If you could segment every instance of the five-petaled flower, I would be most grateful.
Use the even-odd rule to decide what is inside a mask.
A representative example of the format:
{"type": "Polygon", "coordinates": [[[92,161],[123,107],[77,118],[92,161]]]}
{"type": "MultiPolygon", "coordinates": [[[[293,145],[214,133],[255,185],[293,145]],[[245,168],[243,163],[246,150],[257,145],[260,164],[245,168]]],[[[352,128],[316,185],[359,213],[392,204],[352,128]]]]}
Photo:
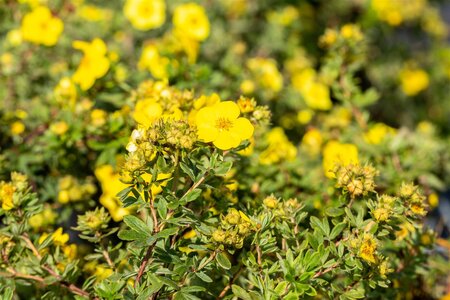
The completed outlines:
{"type": "Polygon", "coordinates": [[[201,109],[196,116],[196,123],[198,131],[198,135],[199,139],[205,142],[213,142],[214,146],[222,150],[227,150],[236,147],[244,140],[248,139],[253,135],[254,127],[248,119],[239,116],[240,112],[238,105],[231,101],[224,101],[201,109]]]}

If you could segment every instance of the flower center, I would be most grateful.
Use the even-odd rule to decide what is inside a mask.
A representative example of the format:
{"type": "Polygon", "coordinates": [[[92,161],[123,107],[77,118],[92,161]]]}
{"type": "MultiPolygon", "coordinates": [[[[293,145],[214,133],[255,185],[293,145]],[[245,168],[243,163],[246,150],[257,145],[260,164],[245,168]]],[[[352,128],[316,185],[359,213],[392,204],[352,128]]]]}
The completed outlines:
{"type": "Polygon", "coordinates": [[[230,130],[233,126],[233,122],[226,118],[221,117],[217,119],[216,124],[216,128],[217,128],[221,131],[226,131],[230,130]]]}

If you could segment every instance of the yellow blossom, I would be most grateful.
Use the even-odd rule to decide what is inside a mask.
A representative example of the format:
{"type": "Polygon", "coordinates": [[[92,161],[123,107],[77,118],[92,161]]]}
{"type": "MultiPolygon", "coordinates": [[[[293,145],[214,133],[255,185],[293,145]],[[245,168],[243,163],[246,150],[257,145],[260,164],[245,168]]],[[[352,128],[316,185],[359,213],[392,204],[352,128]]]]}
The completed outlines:
{"type": "Polygon", "coordinates": [[[198,130],[198,137],[205,142],[212,142],[218,148],[222,150],[227,150],[236,147],[244,140],[248,139],[253,135],[254,127],[248,119],[239,116],[240,112],[238,105],[231,101],[224,101],[211,106],[202,108],[196,115],[196,123],[198,130]]]}
{"type": "Polygon", "coordinates": [[[133,119],[140,125],[141,125],[145,128],[149,127],[157,120],[162,116],[163,110],[162,106],[157,100],[152,98],[147,98],[149,99],[144,99],[137,102],[134,110],[132,114],[133,119]]]}
{"type": "Polygon", "coordinates": [[[240,85],[240,89],[242,92],[244,94],[249,95],[247,94],[252,94],[255,90],[255,85],[254,81],[247,79],[243,81],[242,82],[240,85]]]}
{"type": "Polygon", "coordinates": [[[320,153],[321,147],[323,142],[323,138],[321,132],[317,129],[311,129],[306,132],[302,139],[301,146],[307,151],[309,155],[314,156],[320,153]]]}
{"type": "Polygon", "coordinates": [[[103,192],[100,198],[100,202],[110,213],[114,221],[118,222],[122,220],[124,216],[130,214],[130,208],[123,208],[122,204],[116,196],[118,193],[128,186],[120,181],[120,175],[114,171],[114,168],[110,165],[105,165],[95,169],[95,175],[99,181],[103,192]]]}
{"type": "Polygon", "coordinates": [[[54,91],[55,96],[57,101],[58,101],[63,104],[64,104],[68,103],[70,107],[74,107],[77,96],[77,92],[76,87],[73,81],[68,77],[63,77],[59,82],[55,88],[54,91]]]}
{"type": "Polygon", "coordinates": [[[250,70],[252,72],[253,76],[262,87],[267,89],[273,92],[278,92],[282,89],[283,85],[283,77],[279,70],[278,70],[276,61],[272,59],[262,58],[252,58],[247,61],[247,66],[250,70]]]}
{"type": "Polygon", "coordinates": [[[304,125],[309,123],[313,117],[314,115],[314,111],[310,109],[302,109],[304,110],[300,110],[297,115],[297,119],[299,123],[304,125]]]}
{"type": "Polygon", "coordinates": [[[329,88],[328,86],[318,81],[316,73],[314,69],[310,68],[306,68],[292,77],[292,84],[295,89],[300,92],[307,106],[312,109],[321,110],[327,110],[331,109],[332,105],[329,88]]]}
{"type": "Polygon", "coordinates": [[[14,208],[13,198],[14,194],[15,188],[12,183],[7,183],[2,181],[1,183],[0,181],[0,201],[2,204],[2,209],[5,210],[10,210],[14,208]]]}
{"type": "Polygon", "coordinates": [[[197,236],[197,234],[195,230],[191,230],[183,234],[183,238],[186,239],[191,239],[197,236]]]}
{"type": "Polygon", "coordinates": [[[51,12],[47,7],[43,6],[39,6],[35,8],[34,7],[33,11],[25,15],[22,21],[21,29],[21,33],[24,40],[37,44],[41,44],[47,46],[52,46],[56,44],[63,30],[64,26],[63,22],[58,18],[53,16],[51,12]]]}
{"type": "Polygon", "coordinates": [[[377,145],[375,144],[380,144],[388,135],[392,135],[396,133],[395,129],[383,123],[376,123],[365,133],[364,134],[364,139],[367,143],[377,145]]]}
{"type": "Polygon", "coordinates": [[[17,46],[21,44],[23,39],[22,34],[20,29],[13,29],[8,32],[6,36],[6,39],[10,45],[15,46],[17,46]]]}
{"type": "Polygon", "coordinates": [[[297,148],[291,143],[281,127],[275,127],[266,134],[265,138],[269,146],[260,154],[259,160],[261,164],[271,164],[280,162],[285,160],[289,161],[294,160],[297,154],[297,148]]]}
{"type": "Polygon", "coordinates": [[[404,93],[408,96],[414,96],[426,89],[429,85],[429,79],[428,75],[424,70],[416,68],[408,68],[403,69],[400,73],[401,88],[404,93]]]}
{"type": "Polygon", "coordinates": [[[54,123],[50,126],[50,130],[57,135],[62,135],[67,132],[67,131],[69,127],[67,123],[63,121],[61,121],[59,122],[54,123]]]}
{"type": "Polygon", "coordinates": [[[92,22],[96,22],[105,20],[110,18],[111,16],[111,12],[105,9],[102,9],[94,5],[83,5],[77,12],[82,19],[92,22]]]}
{"type": "Polygon", "coordinates": [[[198,41],[202,41],[206,39],[209,35],[210,29],[210,24],[207,16],[205,11],[203,7],[195,3],[189,3],[178,5],[175,9],[173,17],[173,23],[176,31],[180,32],[184,35],[191,39],[198,41]]]}
{"type": "Polygon", "coordinates": [[[93,109],[90,115],[91,120],[91,124],[97,127],[104,125],[106,122],[107,115],[106,111],[99,109],[93,109]]]}
{"type": "Polygon", "coordinates": [[[158,48],[155,44],[147,44],[144,48],[138,63],[138,69],[147,69],[151,73],[154,78],[159,79],[164,79],[168,77],[168,69],[170,62],[169,58],[160,55],[158,48]]]}
{"type": "Polygon", "coordinates": [[[333,140],[328,142],[325,146],[323,150],[323,167],[325,174],[329,178],[333,178],[334,174],[332,171],[336,164],[340,164],[344,166],[351,164],[358,164],[358,150],[356,146],[352,144],[344,144],[333,140]]]}
{"type": "Polygon", "coordinates": [[[18,135],[22,134],[25,130],[25,124],[19,121],[15,121],[17,122],[13,122],[10,127],[11,133],[14,135],[18,135]]]}
{"type": "Polygon", "coordinates": [[[377,244],[375,240],[372,235],[368,234],[364,234],[364,236],[359,249],[359,256],[369,263],[375,263],[376,261],[375,253],[377,246],[377,244]]]}
{"type": "Polygon", "coordinates": [[[166,5],[164,0],[127,0],[124,7],[124,14],[130,22],[134,28],[144,31],[152,29],[157,28],[163,25],[165,21],[165,17],[166,5]]]}
{"type": "Polygon", "coordinates": [[[75,83],[79,84],[82,90],[87,90],[92,87],[95,81],[105,75],[109,69],[110,65],[110,61],[106,56],[107,52],[107,48],[105,43],[100,38],[95,38],[92,42],[76,41],[73,42],[73,48],[77,49],[82,51],[84,55],[75,73],[72,78],[75,83]]]}
{"type": "Polygon", "coordinates": [[[433,193],[428,196],[428,202],[431,208],[434,208],[438,206],[439,204],[439,196],[435,193],[433,193]]]}

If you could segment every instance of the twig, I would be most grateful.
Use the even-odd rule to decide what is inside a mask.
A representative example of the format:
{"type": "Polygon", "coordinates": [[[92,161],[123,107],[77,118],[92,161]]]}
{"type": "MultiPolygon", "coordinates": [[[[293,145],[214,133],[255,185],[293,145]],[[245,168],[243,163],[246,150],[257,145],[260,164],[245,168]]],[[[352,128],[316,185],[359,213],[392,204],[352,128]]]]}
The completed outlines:
{"type": "Polygon", "coordinates": [[[333,270],[334,269],[340,264],[338,263],[336,263],[324,270],[322,270],[318,272],[312,277],[313,279],[318,277],[333,270]]]}
{"type": "Polygon", "coordinates": [[[234,283],[236,280],[240,275],[244,268],[242,265],[239,269],[233,276],[230,280],[229,284],[227,285],[226,285],[217,298],[217,299],[221,299],[223,298],[234,283]]]}

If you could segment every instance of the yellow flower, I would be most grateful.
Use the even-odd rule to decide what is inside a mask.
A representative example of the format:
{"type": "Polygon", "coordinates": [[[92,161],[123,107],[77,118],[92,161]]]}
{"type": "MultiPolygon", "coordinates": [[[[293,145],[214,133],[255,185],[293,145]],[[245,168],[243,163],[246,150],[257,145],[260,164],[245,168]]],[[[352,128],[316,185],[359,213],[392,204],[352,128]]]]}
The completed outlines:
{"type": "Polygon", "coordinates": [[[84,5],[78,10],[77,11],[78,15],[83,19],[91,22],[95,22],[102,21],[111,17],[111,12],[105,9],[102,9],[94,5],[84,5]]]}
{"type": "Polygon", "coordinates": [[[307,151],[309,155],[314,156],[320,153],[320,151],[322,144],[323,140],[322,135],[319,130],[315,129],[311,129],[306,132],[302,139],[301,146],[307,151]]]}
{"type": "Polygon", "coordinates": [[[54,123],[50,126],[50,130],[57,135],[62,135],[67,132],[68,128],[69,128],[67,123],[63,121],[61,121],[59,122],[54,123]]]}
{"type": "Polygon", "coordinates": [[[240,90],[243,92],[241,93],[247,94],[245,95],[252,94],[255,90],[255,85],[254,81],[247,79],[243,81],[242,82],[240,85],[240,90]]]}
{"type": "Polygon", "coordinates": [[[95,169],[95,175],[99,181],[103,192],[100,198],[100,203],[108,210],[112,217],[114,221],[118,222],[122,220],[124,216],[130,214],[130,208],[123,208],[122,204],[116,196],[118,193],[128,186],[120,181],[120,175],[114,171],[114,168],[110,165],[105,165],[95,169]]]}
{"type": "Polygon", "coordinates": [[[346,24],[342,26],[340,30],[341,35],[346,39],[350,39],[352,40],[359,41],[363,39],[363,35],[358,25],[352,24],[346,24]]]}
{"type": "Polygon", "coordinates": [[[189,231],[184,234],[183,233],[183,238],[186,239],[191,239],[197,236],[197,234],[195,230],[191,230],[189,231]]]}
{"type": "Polygon", "coordinates": [[[54,232],[52,237],[53,239],[54,244],[57,246],[61,246],[65,245],[68,241],[69,240],[69,236],[67,233],[63,233],[63,229],[60,227],[54,232]]]}
{"type": "Polygon", "coordinates": [[[52,46],[56,44],[63,30],[64,26],[63,22],[59,18],[52,16],[51,11],[47,7],[43,6],[38,6],[31,12],[25,15],[22,21],[21,29],[22,37],[25,40],[37,44],[41,44],[47,46],[52,46]]]}
{"type": "Polygon", "coordinates": [[[323,167],[325,174],[328,178],[333,178],[334,176],[333,170],[336,164],[341,164],[344,166],[351,164],[356,164],[359,162],[358,157],[358,150],[356,146],[352,144],[343,144],[337,141],[328,141],[323,150],[323,167]]]}
{"type": "Polygon", "coordinates": [[[187,3],[179,5],[175,8],[173,19],[173,23],[176,31],[180,32],[184,35],[191,39],[198,41],[202,41],[206,39],[209,35],[210,31],[210,24],[207,16],[203,7],[195,3],[187,3]]]}
{"type": "Polygon", "coordinates": [[[307,124],[310,122],[314,115],[314,111],[310,109],[302,109],[304,110],[300,110],[297,115],[297,119],[299,123],[305,125],[303,124],[307,124]]]}
{"type": "Polygon", "coordinates": [[[144,31],[152,29],[157,28],[163,25],[165,21],[165,15],[166,5],[164,0],[127,0],[124,7],[124,15],[130,22],[134,28],[144,31]]]}
{"type": "Polygon", "coordinates": [[[154,78],[159,79],[164,79],[168,77],[168,69],[170,62],[169,58],[160,55],[159,51],[156,45],[152,44],[147,44],[144,48],[138,63],[138,69],[147,69],[151,73],[154,78]]]}
{"type": "Polygon", "coordinates": [[[439,196],[435,193],[433,193],[428,196],[428,202],[431,208],[434,208],[438,206],[439,204],[439,196]]]}
{"type": "Polygon", "coordinates": [[[2,209],[5,210],[10,210],[14,208],[13,197],[15,189],[15,188],[11,183],[1,182],[0,183],[0,201],[2,204],[2,209]]]}
{"type": "Polygon", "coordinates": [[[364,139],[367,143],[377,145],[375,144],[379,144],[389,135],[393,135],[397,131],[393,128],[383,123],[376,123],[365,133],[364,134],[364,139]]]}
{"type": "Polygon", "coordinates": [[[244,140],[248,139],[253,135],[254,127],[248,119],[239,116],[240,112],[238,105],[231,101],[224,101],[208,107],[203,108],[196,114],[196,123],[198,130],[198,137],[205,142],[212,142],[218,148],[222,150],[227,150],[236,147],[244,140]]]}
{"type": "Polygon", "coordinates": [[[251,72],[252,72],[253,76],[262,87],[267,89],[273,92],[278,92],[282,89],[283,85],[283,77],[279,70],[278,70],[276,61],[272,59],[260,58],[252,58],[248,60],[247,65],[251,72]]]}
{"type": "Polygon", "coordinates": [[[311,68],[307,68],[292,76],[292,84],[295,89],[302,95],[305,102],[308,107],[313,109],[320,110],[327,110],[331,109],[332,105],[329,88],[328,86],[322,83],[317,80],[317,76],[315,70],[311,68]]]}
{"type": "Polygon", "coordinates": [[[259,160],[261,164],[270,164],[277,163],[284,160],[291,161],[289,160],[294,160],[297,154],[297,149],[289,140],[285,134],[284,130],[280,127],[275,127],[268,132],[265,137],[268,144],[268,146],[260,155],[259,160]]]}
{"type": "Polygon", "coordinates": [[[7,34],[6,39],[10,45],[15,46],[17,46],[21,44],[23,39],[22,34],[20,29],[12,29],[14,30],[10,30],[7,34]]]}
{"type": "Polygon", "coordinates": [[[59,82],[55,88],[54,90],[54,94],[56,98],[60,103],[65,104],[66,104],[67,101],[70,107],[74,107],[77,96],[77,90],[75,85],[72,80],[68,77],[63,77],[59,82]]]}
{"type": "Polygon", "coordinates": [[[99,38],[96,38],[90,43],[82,41],[74,41],[72,45],[75,49],[81,50],[84,54],[84,55],[75,73],[72,78],[75,83],[79,84],[82,90],[87,90],[92,87],[96,79],[103,77],[109,69],[110,65],[110,61],[106,56],[107,52],[107,48],[105,43],[99,38]]]}
{"type": "Polygon", "coordinates": [[[416,68],[404,68],[400,73],[401,88],[404,93],[408,96],[414,96],[426,89],[429,85],[429,79],[428,75],[424,70],[416,68]]]}
{"type": "Polygon", "coordinates": [[[11,133],[14,135],[18,135],[22,134],[25,130],[25,126],[22,122],[18,121],[14,122],[13,122],[10,127],[11,133]]]}
{"type": "Polygon", "coordinates": [[[99,109],[95,109],[91,112],[90,116],[91,120],[91,124],[97,127],[104,125],[106,122],[107,115],[106,111],[99,109]]]}
{"type": "Polygon", "coordinates": [[[359,256],[369,263],[375,263],[376,261],[375,253],[377,246],[377,244],[375,240],[372,235],[368,234],[364,234],[363,240],[361,245],[359,249],[359,256]]]}
{"type": "Polygon", "coordinates": [[[140,124],[146,127],[150,127],[153,123],[161,117],[163,113],[163,109],[161,105],[154,99],[150,98],[148,99],[141,100],[136,103],[135,109],[132,115],[135,121],[140,124]]]}

